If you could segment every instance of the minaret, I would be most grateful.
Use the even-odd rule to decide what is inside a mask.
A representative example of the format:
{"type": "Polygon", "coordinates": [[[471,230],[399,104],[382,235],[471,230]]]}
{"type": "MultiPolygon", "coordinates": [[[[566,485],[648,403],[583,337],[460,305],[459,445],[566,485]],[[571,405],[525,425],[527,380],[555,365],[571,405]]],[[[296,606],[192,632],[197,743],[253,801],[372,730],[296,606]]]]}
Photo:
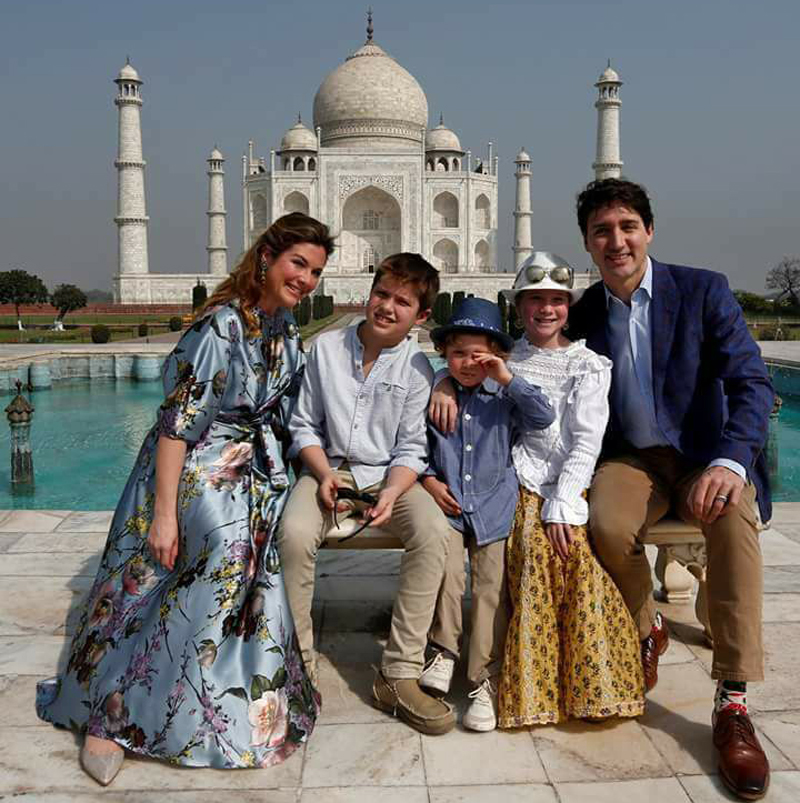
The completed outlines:
{"type": "Polygon", "coordinates": [[[517,182],[516,187],[516,202],[514,214],[515,222],[514,250],[515,260],[515,270],[519,269],[522,264],[533,251],[532,240],[532,218],[530,188],[531,172],[531,160],[523,147],[514,161],[517,167],[515,174],[517,182]]]}
{"type": "Polygon", "coordinates": [[[141,125],[140,114],[142,103],[140,87],[143,83],[128,59],[114,82],[118,85],[118,94],[114,101],[119,110],[118,139],[118,157],[115,162],[118,172],[118,200],[116,222],[118,226],[118,269],[120,275],[148,273],[147,227],[149,218],[146,213],[144,182],[144,171],[145,163],[142,157],[141,125]]]}
{"type": "Polygon", "coordinates": [[[208,274],[225,276],[227,272],[226,217],[224,198],[224,172],[223,168],[224,158],[215,145],[207,161],[209,165],[207,173],[209,178],[208,217],[208,274]]]}
{"type": "Polygon", "coordinates": [[[619,98],[619,88],[622,84],[617,73],[612,68],[609,60],[607,67],[595,85],[598,89],[599,97],[594,106],[598,111],[596,157],[593,167],[596,180],[620,177],[623,163],[620,158],[619,122],[621,102],[619,98]]]}

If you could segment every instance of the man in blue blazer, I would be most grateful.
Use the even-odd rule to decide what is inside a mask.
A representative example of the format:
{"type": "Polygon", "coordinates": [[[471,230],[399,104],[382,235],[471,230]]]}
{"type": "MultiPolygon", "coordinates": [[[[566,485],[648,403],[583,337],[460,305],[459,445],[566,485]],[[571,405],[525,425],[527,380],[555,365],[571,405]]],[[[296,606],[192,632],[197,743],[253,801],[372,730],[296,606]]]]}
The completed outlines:
{"type": "Polygon", "coordinates": [[[652,212],[645,188],[627,181],[608,179],[593,182],[577,197],[578,220],[586,246],[603,279],[588,289],[570,313],[570,334],[613,360],[611,415],[601,458],[590,492],[590,529],[597,554],[621,590],[640,632],[646,686],[650,690],[657,681],[658,658],[668,647],[668,631],[654,605],[650,566],[639,538],[670,510],[703,528],[708,561],[708,609],[714,644],[712,675],[718,682],[712,722],[721,778],[736,795],[755,800],[767,791],[770,769],[746,711],[746,682],[764,679],[761,622],[762,573],[757,512],[764,522],[771,517],[771,501],[763,450],[774,395],[765,365],[724,276],[705,270],[660,263],[647,254],[654,232],[652,212]]]}

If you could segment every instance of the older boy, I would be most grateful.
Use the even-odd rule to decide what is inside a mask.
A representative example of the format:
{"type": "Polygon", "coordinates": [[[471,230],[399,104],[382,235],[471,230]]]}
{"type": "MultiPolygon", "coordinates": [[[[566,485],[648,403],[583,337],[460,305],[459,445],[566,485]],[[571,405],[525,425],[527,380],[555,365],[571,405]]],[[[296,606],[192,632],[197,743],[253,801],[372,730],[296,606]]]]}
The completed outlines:
{"type": "Polygon", "coordinates": [[[449,528],[440,508],[416,480],[426,466],[426,436],[425,415],[433,374],[428,360],[409,336],[411,327],[426,320],[439,289],[438,273],[419,254],[401,253],[385,258],[376,272],[366,310],[366,319],[352,326],[319,336],[311,349],[298,401],[289,425],[293,440],[292,452],[299,455],[306,469],[291,492],[277,534],[288,597],[303,657],[312,674],[316,676],[311,615],[316,555],[330,524],[339,487],[375,494],[378,502],[364,513],[372,525],[384,527],[402,540],[405,548],[400,574],[400,586],[394,606],[389,640],[373,686],[373,705],[393,713],[424,734],[447,733],[455,724],[451,707],[419,688],[427,636],[444,567],[449,528]]]}

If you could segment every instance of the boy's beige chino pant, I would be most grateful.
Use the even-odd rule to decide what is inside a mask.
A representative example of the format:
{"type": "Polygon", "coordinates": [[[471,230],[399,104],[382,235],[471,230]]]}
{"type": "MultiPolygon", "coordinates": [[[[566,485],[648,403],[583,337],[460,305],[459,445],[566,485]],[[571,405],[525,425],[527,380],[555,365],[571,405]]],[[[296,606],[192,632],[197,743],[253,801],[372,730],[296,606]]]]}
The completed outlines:
{"type": "MultiPolygon", "coordinates": [[[[508,601],[505,571],[506,540],[500,540],[480,547],[472,537],[468,539],[471,584],[470,633],[467,663],[467,679],[475,687],[485,680],[499,675],[502,664],[506,632],[508,624],[508,601]]],[[[462,601],[466,584],[466,577],[463,534],[451,527],[445,573],[440,590],[430,635],[430,642],[458,657],[460,653],[463,631],[462,601]]]]}
{"type": "MultiPolygon", "coordinates": [[[[419,678],[423,667],[425,649],[444,568],[450,528],[440,508],[419,483],[415,484],[395,501],[391,521],[381,528],[396,536],[404,545],[397,596],[394,603],[389,640],[382,659],[382,671],[387,678],[419,678]]],[[[291,492],[279,525],[277,536],[286,590],[302,655],[307,667],[314,673],[315,665],[311,611],[313,597],[317,553],[329,529],[333,526],[331,513],[322,509],[317,497],[318,482],[312,475],[301,475],[291,492]]],[[[345,487],[356,488],[351,471],[340,469],[335,472],[345,487]]],[[[380,483],[361,490],[377,494],[382,487],[380,483]]],[[[340,520],[349,514],[339,513],[340,520]]]]}

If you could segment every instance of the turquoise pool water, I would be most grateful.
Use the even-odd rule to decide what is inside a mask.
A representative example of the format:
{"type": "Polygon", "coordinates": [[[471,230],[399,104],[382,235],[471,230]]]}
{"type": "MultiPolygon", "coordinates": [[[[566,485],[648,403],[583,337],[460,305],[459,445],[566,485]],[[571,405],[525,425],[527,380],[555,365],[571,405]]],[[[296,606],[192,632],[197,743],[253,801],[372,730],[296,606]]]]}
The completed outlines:
{"type": "MultiPolygon", "coordinates": [[[[32,444],[36,483],[32,495],[12,494],[10,486],[9,431],[5,421],[0,421],[0,509],[21,508],[83,510],[108,510],[114,508],[145,434],[155,420],[155,414],[162,398],[161,383],[95,379],[90,382],[85,380],[65,380],[55,384],[52,389],[27,394],[35,408],[32,430],[32,444]]],[[[775,376],[775,384],[783,399],[778,428],[779,476],[773,484],[775,501],[800,501],[800,371],[781,372],[789,376],[775,376]],[[786,383],[797,381],[797,395],[792,394],[786,383]]],[[[1,396],[3,409],[12,396],[1,396]]]]}
{"type": "MultiPolygon", "coordinates": [[[[137,382],[129,380],[63,380],[49,389],[26,394],[35,408],[31,433],[35,480],[33,495],[13,495],[10,488],[10,462],[9,429],[5,420],[0,423],[0,509],[19,508],[85,510],[107,510],[115,507],[145,434],[155,421],[155,413],[162,399],[161,381],[137,382]]],[[[12,395],[1,396],[3,410],[11,400],[12,395]]]]}

